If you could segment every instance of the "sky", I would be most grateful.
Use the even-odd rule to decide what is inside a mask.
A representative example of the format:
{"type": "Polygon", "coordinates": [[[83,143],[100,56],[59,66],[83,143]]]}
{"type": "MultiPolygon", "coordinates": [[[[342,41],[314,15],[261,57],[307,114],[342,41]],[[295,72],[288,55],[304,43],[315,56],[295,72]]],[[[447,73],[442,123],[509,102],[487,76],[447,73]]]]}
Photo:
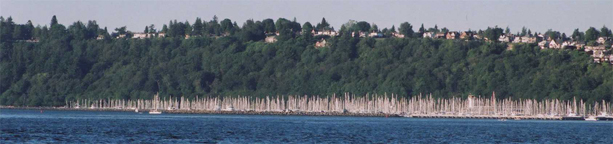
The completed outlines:
{"type": "Polygon", "coordinates": [[[49,25],[52,16],[56,15],[59,22],[67,26],[76,21],[96,20],[101,27],[108,27],[109,31],[125,25],[129,31],[143,31],[145,26],[154,24],[159,31],[163,24],[168,24],[170,20],[185,21],[192,23],[198,17],[209,22],[215,14],[220,20],[228,18],[240,25],[249,19],[258,20],[284,18],[291,20],[295,18],[302,24],[308,21],[315,25],[324,18],[336,29],[350,20],[363,21],[376,24],[380,29],[394,25],[398,27],[402,22],[410,22],[416,31],[422,23],[427,28],[434,27],[435,23],[439,28],[445,27],[453,31],[477,30],[497,26],[503,28],[509,27],[513,33],[520,31],[525,26],[533,31],[544,32],[550,29],[570,35],[574,29],[578,28],[583,31],[590,27],[600,28],[604,27],[613,28],[613,0],[516,0],[510,1],[504,0],[472,0],[444,1],[440,0],[426,1],[405,0],[401,1],[377,0],[361,0],[355,1],[341,0],[267,0],[263,1],[249,0],[210,0],[206,1],[164,0],[137,0],[131,1],[113,0],[0,0],[0,15],[6,18],[11,16],[16,23],[22,24],[30,20],[36,25],[49,25]]]}

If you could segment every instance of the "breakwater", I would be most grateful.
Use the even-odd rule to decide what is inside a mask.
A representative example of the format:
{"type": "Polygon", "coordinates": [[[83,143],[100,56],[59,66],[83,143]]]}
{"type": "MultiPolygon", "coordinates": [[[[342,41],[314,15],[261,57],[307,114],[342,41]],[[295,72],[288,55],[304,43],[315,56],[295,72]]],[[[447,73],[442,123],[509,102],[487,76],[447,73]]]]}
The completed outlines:
{"type": "Polygon", "coordinates": [[[510,98],[497,100],[494,93],[491,97],[471,96],[465,98],[455,97],[446,99],[442,98],[434,98],[430,95],[426,96],[415,96],[408,98],[395,95],[369,95],[357,96],[346,93],[342,95],[320,96],[269,96],[263,97],[241,96],[211,97],[197,97],[189,100],[183,97],[173,97],[161,98],[156,94],[153,99],[121,100],[106,99],[92,100],[85,99],[67,102],[65,108],[73,109],[108,110],[138,110],[143,111],[160,110],[166,113],[199,113],[222,114],[256,114],[279,115],[338,115],[361,116],[400,116],[422,118],[482,118],[505,119],[542,119],[546,120],[581,119],[588,117],[598,117],[602,119],[612,119],[613,108],[610,103],[603,101],[589,104],[577,99],[567,100],[548,99],[539,101],[530,99],[514,100],[510,98]]]}

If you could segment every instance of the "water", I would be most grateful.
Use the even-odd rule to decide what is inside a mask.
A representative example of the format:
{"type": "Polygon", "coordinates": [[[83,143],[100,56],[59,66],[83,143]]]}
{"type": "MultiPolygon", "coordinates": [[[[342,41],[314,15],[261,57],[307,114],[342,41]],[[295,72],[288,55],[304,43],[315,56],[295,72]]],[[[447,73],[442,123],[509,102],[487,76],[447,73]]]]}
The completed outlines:
{"type": "Polygon", "coordinates": [[[168,143],[341,143],[507,143],[511,142],[526,143],[613,143],[613,122],[563,121],[531,121],[527,120],[517,121],[510,120],[506,121],[471,119],[429,119],[395,118],[339,117],[275,116],[229,115],[188,115],[172,114],[152,115],[127,112],[54,111],[20,110],[0,109],[0,143],[112,143],[134,143],[145,142],[168,143]]]}

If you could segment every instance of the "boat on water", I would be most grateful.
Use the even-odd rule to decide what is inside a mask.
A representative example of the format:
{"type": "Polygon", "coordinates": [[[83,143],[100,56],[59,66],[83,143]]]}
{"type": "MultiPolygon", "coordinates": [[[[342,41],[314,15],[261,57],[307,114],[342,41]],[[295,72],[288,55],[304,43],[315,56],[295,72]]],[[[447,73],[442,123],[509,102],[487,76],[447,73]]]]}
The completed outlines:
{"type": "Polygon", "coordinates": [[[597,118],[593,116],[589,116],[588,118],[585,118],[585,121],[597,121],[597,118]]]}
{"type": "Polygon", "coordinates": [[[162,114],[162,112],[157,110],[153,110],[148,112],[150,113],[148,114],[162,114]]]}
{"type": "Polygon", "coordinates": [[[135,109],[135,112],[138,113],[140,111],[137,109],[135,109]]]}

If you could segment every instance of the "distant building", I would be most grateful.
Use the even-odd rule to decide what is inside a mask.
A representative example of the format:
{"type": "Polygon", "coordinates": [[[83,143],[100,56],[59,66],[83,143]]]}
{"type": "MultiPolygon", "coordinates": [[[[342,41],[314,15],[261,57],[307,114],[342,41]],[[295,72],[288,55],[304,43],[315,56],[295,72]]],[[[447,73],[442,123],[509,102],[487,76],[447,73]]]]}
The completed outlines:
{"type": "Polygon", "coordinates": [[[474,34],[473,37],[474,39],[478,39],[479,40],[483,39],[483,36],[482,36],[478,34],[474,34]]]}
{"type": "Polygon", "coordinates": [[[553,49],[557,49],[561,48],[561,45],[559,41],[554,40],[550,40],[548,46],[548,47],[553,49]]]}
{"type": "Polygon", "coordinates": [[[423,33],[423,38],[433,38],[434,36],[434,32],[427,32],[423,33]]]}
{"type": "Polygon", "coordinates": [[[104,35],[98,35],[96,39],[99,40],[100,40],[104,39],[104,35]]]}
{"type": "Polygon", "coordinates": [[[465,31],[460,34],[460,39],[469,39],[473,37],[473,32],[467,31],[465,31]]]}
{"type": "Polygon", "coordinates": [[[368,36],[370,37],[377,38],[383,37],[383,34],[379,32],[372,32],[371,33],[370,32],[368,36]]]}
{"type": "Polygon", "coordinates": [[[576,42],[567,41],[563,41],[565,42],[562,42],[561,47],[563,49],[576,49],[576,42]]]}
{"type": "Polygon", "coordinates": [[[333,37],[331,36],[336,36],[339,34],[336,31],[332,30],[326,30],[318,31],[312,30],[311,33],[315,36],[324,35],[333,37]]]}
{"type": "Polygon", "coordinates": [[[390,33],[392,34],[392,37],[400,38],[404,38],[405,36],[405,35],[395,32],[390,33]]]}
{"type": "Polygon", "coordinates": [[[538,43],[538,45],[541,49],[545,49],[546,47],[547,41],[542,41],[538,43]]]}
{"type": "Polygon", "coordinates": [[[327,41],[324,39],[320,40],[322,41],[318,41],[315,43],[315,47],[318,48],[325,47],[327,45],[327,41]]]}
{"type": "Polygon", "coordinates": [[[521,43],[522,41],[522,37],[517,37],[513,39],[512,43],[521,43]]]}
{"type": "Polygon", "coordinates": [[[435,36],[435,38],[442,39],[442,38],[446,38],[445,35],[447,33],[445,33],[439,32],[441,33],[437,33],[435,36]]]}
{"type": "Polygon", "coordinates": [[[446,38],[447,39],[456,39],[461,35],[457,32],[453,31],[449,31],[448,33],[447,31],[446,38]]]}
{"type": "MultiPolygon", "coordinates": [[[[359,37],[366,37],[366,33],[365,32],[361,32],[360,30],[358,38],[359,37]]],[[[352,32],[351,35],[354,36],[355,36],[355,32],[352,32]]]]}
{"type": "Polygon", "coordinates": [[[499,35],[498,41],[503,42],[511,42],[510,37],[510,36],[505,35],[501,35],[500,37],[499,35]]]}
{"type": "Polygon", "coordinates": [[[151,34],[139,32],[136,32],[132,34],[132,38],[139,39],[149,38],[151,35],[151,34]]]}
{"type": "Polygon", "coordinates": [[[534,37],[525,36],[521,37],[521,42],[524,43],[535,43],[537,42],[537,38],[535,37],[534,37]]]}
{"type": "Polygon", "coordinates": [[[265,42],[268,43],[273,43],[277,42],[276,36],[269,36],[265,38],[265,42]]]}
{"type": "Polygon", "coordinates": [[[609,37],[599,37],[596,42],[600,44],[604,44],[605,42],[609,40],[609,37]]]}

